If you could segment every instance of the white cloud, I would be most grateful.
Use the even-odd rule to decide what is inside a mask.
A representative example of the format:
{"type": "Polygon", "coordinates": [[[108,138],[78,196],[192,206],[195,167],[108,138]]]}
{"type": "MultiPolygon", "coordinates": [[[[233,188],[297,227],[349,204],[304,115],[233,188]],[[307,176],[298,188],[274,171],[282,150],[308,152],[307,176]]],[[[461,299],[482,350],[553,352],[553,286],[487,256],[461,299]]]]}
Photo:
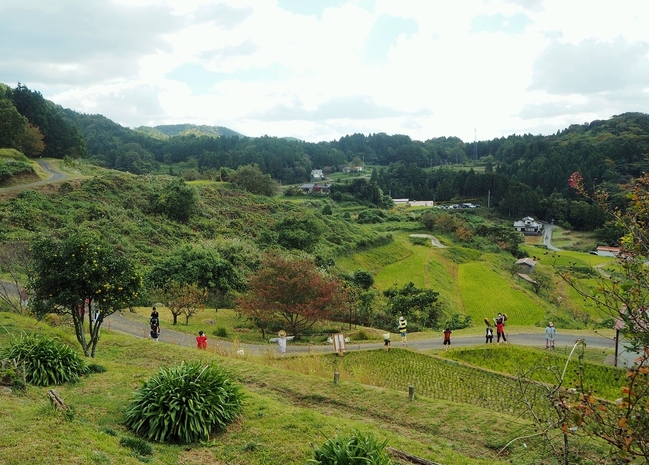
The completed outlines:
{"type": "Polygon", "coordinates": [[[602,119],[627,111],[646,111],[649,68],[649,16],[643,0],[621,0],[615,3],[602,0],[469,0],[458,2],[427,2],[419,0],[346,0],[329,1],[263,0],[98,0],[91,2],[79,0],[0,2],[0,79],[12,87],[19,81],[59,104],[81,112],[100,113],[126,126],[185,123],[222,125],[248,135],[292,136],[307,140],[331,140],[353,132],[403,133],[420,140],[441,136],[458,136],[465,140],[486,139],[514,133],[547,133],[592,119],[602,119]]]}

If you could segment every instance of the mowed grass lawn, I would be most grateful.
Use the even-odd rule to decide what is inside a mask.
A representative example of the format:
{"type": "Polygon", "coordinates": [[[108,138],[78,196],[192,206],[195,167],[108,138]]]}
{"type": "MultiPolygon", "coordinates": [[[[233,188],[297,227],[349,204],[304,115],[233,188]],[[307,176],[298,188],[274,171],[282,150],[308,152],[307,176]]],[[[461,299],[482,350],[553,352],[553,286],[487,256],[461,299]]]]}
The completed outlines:
{"type": "Polygon", "coordinates": [[[508,314],[510,324],[523,325],[532,325],[544,319],[545,309],[531,298],[523,288],[518,288],[479,261],[459,265],[458,274],[459,286],[466,313],[472,317],[474,322],[479,322],[485,317],[491,318],[500,313],[508,314]]]}

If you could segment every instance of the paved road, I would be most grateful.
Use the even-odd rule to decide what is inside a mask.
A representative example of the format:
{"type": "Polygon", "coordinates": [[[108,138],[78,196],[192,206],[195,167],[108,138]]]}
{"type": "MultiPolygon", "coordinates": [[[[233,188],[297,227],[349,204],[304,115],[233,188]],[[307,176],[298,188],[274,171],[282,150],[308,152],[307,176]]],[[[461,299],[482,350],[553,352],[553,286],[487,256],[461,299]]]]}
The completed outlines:
{"type": "Polygon", "coordinates": [[[544,232],[543,241],[548,250],[556,251],[560,251],[560,249],[556,247],[555,247],[551,244],[552,230],[554,226],[552,224],[548,223],[544,223],[544,232]]]}
{"type": "MultiPolygon", "coordinates": [[[[279,354],[277,344],[235,344],[231,342],[217,339],[208,335],[208,344],[210,348],[232,354],[242,348],[247,355],[270,355],[279,354]]],[[[148,324],[136,321],[117,313],[106,318],[103,328],[143,338],[149,339],[149,329],[148,324]]],[[[192,347],[196,346],[195,336],[177,331],[163,326],[159,341],[160,342],[192,347]]],[[[539,332],[519,333],[508,335],[508,340],[511,344],[534,347],[545,347],[544,331],[539,332]]],[[[332,344],[312,345],[293,345],[289,343],[287,347],[287,355],[313,352],[318,353],[334,352],[332,344]]],[[[441,332],[438,338],[408,341],[407,347],[416,350],[442,349],[442,337],[441,332]]],[[[588,348],[614,349],[615,341],[601,336],[588,336],[584,338],[588,348]]],[[[452,337],[452,347],[472,346],[480,345],[485,342],[482,336],[452,337]]],[[[570,351],[577,340],[576,336],[560,334],[556,337],[556,351],[563,350],[570,351]]],[[[370,342],[356,343],[352,342],[346,344],[346,351],[377,349],[383,347],[383,342],[370,342]]],[[[620,342],[619,366],[632,365],[634,360],[638,355],[634,353],[623,351],[623,342],[620,342]]],[[[393,335],[392,347],[401,347],[401,340],[393,335]]],[[[615,358],[610,354],[606,362],[612,366],[615,358]]]]}
{"type": "Polygon", "coordinates": [[[48,173],[48,178],[44,180],[12,186],[8,187],[0,188],[0,192],[5,191],[5,192],[12,191],[27,189],[38,186],[63,180],[69,177],[68,174],[58,170],[54,167],[48,162],[40,159],[36,161],[41,167],[45,171],[48,173]]]}

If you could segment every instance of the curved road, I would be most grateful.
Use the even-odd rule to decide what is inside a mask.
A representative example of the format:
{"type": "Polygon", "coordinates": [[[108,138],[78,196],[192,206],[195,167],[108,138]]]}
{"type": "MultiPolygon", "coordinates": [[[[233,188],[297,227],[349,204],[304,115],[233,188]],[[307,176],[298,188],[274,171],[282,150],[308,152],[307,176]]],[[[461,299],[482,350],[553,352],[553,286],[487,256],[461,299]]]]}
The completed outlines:
{"type": "Polygon", "coordinates": [[[38,181],[7,187],[0,188],[0,192],[5,192],[21,190],[43,185],[63,180],[69,177],[67,173],[60,171],[47,161],[40,159],[36,161],[44,171],[48,173],[48,179],[38,181]]]}
{"type": "Polygon", "coordinates": [[[555,247],[551,244],[552,230],[554,226],[552,224],[548,223],[544,223],[543,242],[545,246],[546,246],[548,250],[556,251],[560,251],[560,249],[556,247],[555,247]]]}
{"type": "MultiPolygon", "coordinates": [[[[262,355],[279,353],[277,344],[237,344],[208,336],[208,347],[219,352],[234,354],[238,349],[243,349],[245,354],[258,356],[262,355]]],[[[144,339],[149,339],[149,327],[146,323],[133,320],[119,313],[115,313],[107,317],[104,322],[102,328],[127,334],[144,339]]],[[[162,326],[159,341],[183,346],[192,347],[196,346],[195,336],[170,329],[162,326]]],[[[545,347],[544,329],[537,333],[525,333],[507,334],[508,342],[517,345],[537,347],[545,347]]],[[[287,347],[287,354],[334,352],[333,346],[321,344],[315,345],[293,345],[289,343],[287,347]]],[[[442,348],[442,334],[437,338],[407,341],[407,348],[421,351],[442,348]]],[[[616,341],[602,336],[585,336],[586,346],[591,348],[614,349],[616,341]]],[[[452,347],[473,346],[484,344],[484,336],[452,337],[452,347]]],[[[571,350],[578,337],[570,334],[557,334],[555,350],[571,350]]],[[[383,347],[383,342],[370,342],[356,343],[352,342],[346,344],[346,351],[378,349],[383,347]]],[[[620,341],[618,366],[631,366],[638,354],[624,351],[622,340],[620,341]]],[[[398,335],[393,335],[392,347],[397,348],[402,346],[398,335]]],[[[605,363],[613,365],[614,357],[610,354],[605,363]]]]}

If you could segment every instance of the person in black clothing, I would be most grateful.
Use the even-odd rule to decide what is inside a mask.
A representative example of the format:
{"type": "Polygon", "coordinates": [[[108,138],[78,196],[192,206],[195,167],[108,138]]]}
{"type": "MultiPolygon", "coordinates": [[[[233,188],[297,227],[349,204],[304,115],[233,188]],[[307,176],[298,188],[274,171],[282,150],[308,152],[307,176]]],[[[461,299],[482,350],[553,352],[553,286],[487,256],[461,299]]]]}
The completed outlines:
{"type": "Polygon", "coordinates": [[[155,306],[152,309],[152,311],[150,317],[150,323],[153,324],[155,323],[159,325],[159,314],[155,306]]]}
{"type": "Polygon", "coordinates": [[[490,325],[488,325],[486,329],[486,343],[492,343],[493,341],[493,327],[490,325]]]}

